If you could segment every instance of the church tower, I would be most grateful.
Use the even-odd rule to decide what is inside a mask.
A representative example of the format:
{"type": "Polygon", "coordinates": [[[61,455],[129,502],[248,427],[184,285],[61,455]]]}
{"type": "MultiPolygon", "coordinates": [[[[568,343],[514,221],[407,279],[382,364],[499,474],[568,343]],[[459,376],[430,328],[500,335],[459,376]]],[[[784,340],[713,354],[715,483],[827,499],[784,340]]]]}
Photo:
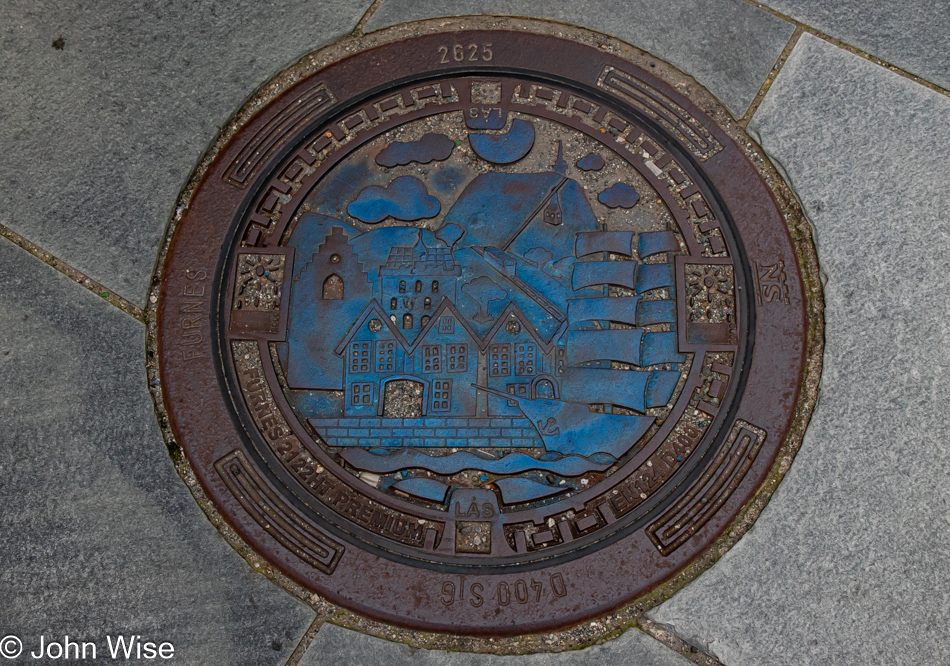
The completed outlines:
{"type": "Polygon", "coordinates": [[[289,324],[288,343],[290,347],[287,378],[291,388],[322,389],[343,389],[343,361],[331,351],[346,334],[351,324],[373,296],[371,283],[342,226],[333,226],[292,285],[292,318],[289,324]]]}

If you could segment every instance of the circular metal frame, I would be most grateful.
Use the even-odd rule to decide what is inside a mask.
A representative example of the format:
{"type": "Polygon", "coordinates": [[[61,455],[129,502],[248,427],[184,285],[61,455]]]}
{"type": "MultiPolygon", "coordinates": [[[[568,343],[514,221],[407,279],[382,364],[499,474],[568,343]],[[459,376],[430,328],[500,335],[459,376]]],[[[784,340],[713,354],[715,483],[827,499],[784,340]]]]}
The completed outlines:
{"type": "MultiPolygon", "coordinates": [[[[500,29],[426,34],[365,49],[311,72],[270,97],[267,105],[239,122],[208,163],[172,230],[159,270],[156,352],[169,428],[214,506],[250,547],[299,584],[352,611],[391,624],[431,631],[500,636],[547,631],[573,625],[639,600],[705,554],[773,478],[781,447],[798,438],[813,404],[814,374],[820,352],[820,301],[810,238],[785,222],[796,213],[781,184],[737,128],[718,125],[725,114],[705,95],[702,108],[654,70],[590,45],[536,32],[500,29]],[[677,263],[680,276],[691,266],[732,266],[741,325],[737,341],[681,335],[681,346],[699,359],[680,408],[708,415],[708,426],[692,441],[669,426],[605,482],[570,498],[570,507],[545,505],[507,518],[496,507],[482,520],[493,523],[493,553],[481,556],[451,551],[455,519],[385,496],[341,474],[297,433],[298,450],[285,457],[266,433],[273,423],[260,421],[281,412],[279,391],[259,399],[274,411],[255,413],[235,361],[231,304],[235,257],[248,252],[279,254],[281,236],[311,186],[354,147],[409,117],[379,118],[381,98],[397,96],[424,116],[427,96],[448,98],[460,81],[473,76],[507,80],[506,96],[518,82],[554,91],[530,111],[585,131],[600,122],[619,155],[633,135],[646,137],[627,158],[672,210],[692,252],[677,263]],[[377,506],[404,522],[411,541],[372,529],[371,517],[377,506]],[[732,353],[731,366],[702,364],[703,354],[732,353]],[[530,538],[557,516],[550,542],[530,538]],[[669,175],[675,168],[694,187],[682,187],[669,175]],[[362,497],[349,518],[340,510],[362,497]],[[526,520],[538,527],[516,535],[526,520]],[[680,464],[661,462],[672,452],[680,464]],[[657,469],[664,463],[670,472],[661,478],[657,469]],[[708,242],[717,235],[722,251],[708,242]],[[360,123],[373,128],[360,136],[360,123]]],[[[248,324],[239,337],[271,385],[278,383],[267,345],[286,320],[286,306],[265,323],[248,324]]],[[[471,503],[484,505],[487,491],[472,492],[471,503]]]]}

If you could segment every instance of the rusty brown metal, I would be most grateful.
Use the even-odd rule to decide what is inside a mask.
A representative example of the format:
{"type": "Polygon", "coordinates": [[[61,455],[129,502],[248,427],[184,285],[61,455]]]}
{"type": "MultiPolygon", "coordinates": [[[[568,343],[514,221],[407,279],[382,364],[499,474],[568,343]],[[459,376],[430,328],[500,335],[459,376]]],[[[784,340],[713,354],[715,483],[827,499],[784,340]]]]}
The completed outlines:
{"type": "Polygon", "coordinates": [[[704,554],[763,487],[801,406],[815,289],[803,281],[801,237],[790,234],[782,207],[744,149],[711,116],[653,72],[585,44],[529,32],[475,30],[419,36],[357,52],[301,79],[240,125],[207,168],[175,228],[163,263],[157,312],[159,377],[171,429],[209,499],[248,545],[295,582],[356,613],[410,629],[502,637],[569,627],[640,599],[704,554]],[[465,331],[463,361],[477,377],[469,412],[439,413],[438,396],[453,376],[422,364],[421,340],[465,331]],[[532,348],[533,378],[524,396],[491,388],[488,365],[505,335],[532,348]],[[390,303],[385,280],[413,250],[429,263],[439,242],[441,267],[424,305],[401,306],[403,283],[390,303]],[[647,375],[647,401],[629,408],[630,395],[609,402],[594,383],[569,384],[572,366],[592,377],[647,375]],[[553,244],[518,248],[517,239],[536,225],[555,240],[559,228],[572,228],[570,273],[558,274],[553,244]],[[595,345],[592,360],[579,352],[595,332],[637,341],[640,358],[618,357],[595,345]],[[602,315],[619,324],[577,325],[570,308],[620,310],[621,302],[636,306],[626,314],[602,315]],[[480,205],[498,220],[521,216],[499,242],[469,213],[480,205]],[[374,356],[353,356],[354,330],[373,342],[374,356]],[[362,271],[367,297],[354,301],[352,276],[362,271]],[[332,316],[353,301],[360,307],[343,325],[332,316]],[[491,450],[475,463],[450,463],[471,451],[491,450]],[[349,182],[360,184],[343,201],[331,200],[349,182]],[[460,290],[446,297],[456,264],[460,290]],[[583,183],[607,183],[614,184],[585,194],[583,183]],[[628,439],[615,433],[619,423],[631,423],[628,439]],[[387,369],[380,350],[391,350],[394,366],[387,369]],[[408,200],[384,194],[406,186],[408,200]],[[564,443],[572,428],[589,434],[564,443]],[[546,381],[554,394],[534,394],[546,381]]]}

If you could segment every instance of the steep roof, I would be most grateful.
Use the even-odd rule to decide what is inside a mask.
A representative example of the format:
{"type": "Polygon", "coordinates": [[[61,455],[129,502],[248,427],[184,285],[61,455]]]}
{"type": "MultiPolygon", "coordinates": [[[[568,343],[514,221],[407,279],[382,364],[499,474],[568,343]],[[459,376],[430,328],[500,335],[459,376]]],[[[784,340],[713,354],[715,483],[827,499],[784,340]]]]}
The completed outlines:
{"type": "Polygon", "coordinates": [[[497,318],[495,323],[482,340],[481,348],[484,349],[491,341],[508,320],[512,317],[518,320],[522,326],[537,343],[544,353],[550,352],[554,345],[567,328],[570,322],[565,321],[554,335],[548,340],[543,339],[536,328],[516,304],[510,302],[497,318]]]}
{"type": "Polygon", "coordinates": [[[413,354],[429,333],[439,325],[440,318],[447,312],[454,316],[458,323],[466,332],[479,349],[483,351],[511,316],[517,318],[523,327],[536,342],[544,353],[549,352],[567,327],[567,322],[547,341],[542,338],[536,328],[515,303],[509,303],[497,318],[495,323],[484,337],[480,337],[474,330],[463,315],[447,297],[443,297],[438,306],[433,310],[428,323],[421,330],[412,343],[408,342],[399,329],[392,323],[383,307],[374,299],[364,309],[341,341],[334,347],[334,353],[341,355],[352,340],[364,325],[371,315],[376,314],[384,326],[388,328],[392,335],[407,354],[413,354]]]}
{"type": "Polygon", "coordinates": [[[380,275],[414,275],[435,276],[444,275],[448,276],[460,274],[460,268],[455,260],[452,249],[444,247],[429,247],[423,242],[421,232],[415,244],[411,246],[400,246],[392,247],[386,262],[380,269],[380,275]]]}
{"type": "Polygon", "coordinates": [[[386,312],[378,302],[374,298],[363,310],[357,319],[340,342],[336,346],[333,351],[340,356],[343,353],[349,343],[356,335],[372,314],[377,314],[383,325],[389,329],[398,342],[404,349],[408,349],[408,343],[397,327],[392,322],[386,312]]]}
{"type": "Polygon", "coordinates": [[[445,217],[444,223],[457,223],[467,230],[461,242],[465,245],[484,245],[502,248],[518,231],[528,221],[536,215],[551,196],[567,180],[564,176],[553,172],[513,174],[509,173],[489,172],[478,176],[467,186],[445,217]]]}
{"type": "Polygon", "coordinates": [[[466,331],[473,341],[480,349],[484,348],[483,341],[472,328],[456,307],[448,298],[443,296],[439,304],[433,311],[429,322],[422,329],[411,345],[405,350],[411,355],[433,328],[439,325],[439,318],[447,311],[454,316],[458,323],[466,331]]]}

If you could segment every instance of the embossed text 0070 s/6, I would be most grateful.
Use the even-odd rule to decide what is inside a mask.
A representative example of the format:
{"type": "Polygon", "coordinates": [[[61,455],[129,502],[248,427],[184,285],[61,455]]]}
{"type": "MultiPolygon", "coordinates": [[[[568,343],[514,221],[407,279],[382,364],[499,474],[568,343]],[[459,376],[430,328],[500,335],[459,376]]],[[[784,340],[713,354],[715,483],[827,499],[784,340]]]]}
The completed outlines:
{"type": "Polygon", "coordinates": [[[460,577],[458,583],[447,580],[442,583],[441,592],[441,600],[444,605],[451,606],[457,601],[463,603],[467,602],[474,607],[482,606],[486,600],[502,607],[510,606],[513,600],[516,604],[540,603],[549,591],[553,599],[567,596],[567,589],[562,573],[547,575],[547,584],[534,578],[519,578],[511,582],[501,581],[486,591],[486,585],[481,582],[467,581],[464,576],[460,577]]]}

